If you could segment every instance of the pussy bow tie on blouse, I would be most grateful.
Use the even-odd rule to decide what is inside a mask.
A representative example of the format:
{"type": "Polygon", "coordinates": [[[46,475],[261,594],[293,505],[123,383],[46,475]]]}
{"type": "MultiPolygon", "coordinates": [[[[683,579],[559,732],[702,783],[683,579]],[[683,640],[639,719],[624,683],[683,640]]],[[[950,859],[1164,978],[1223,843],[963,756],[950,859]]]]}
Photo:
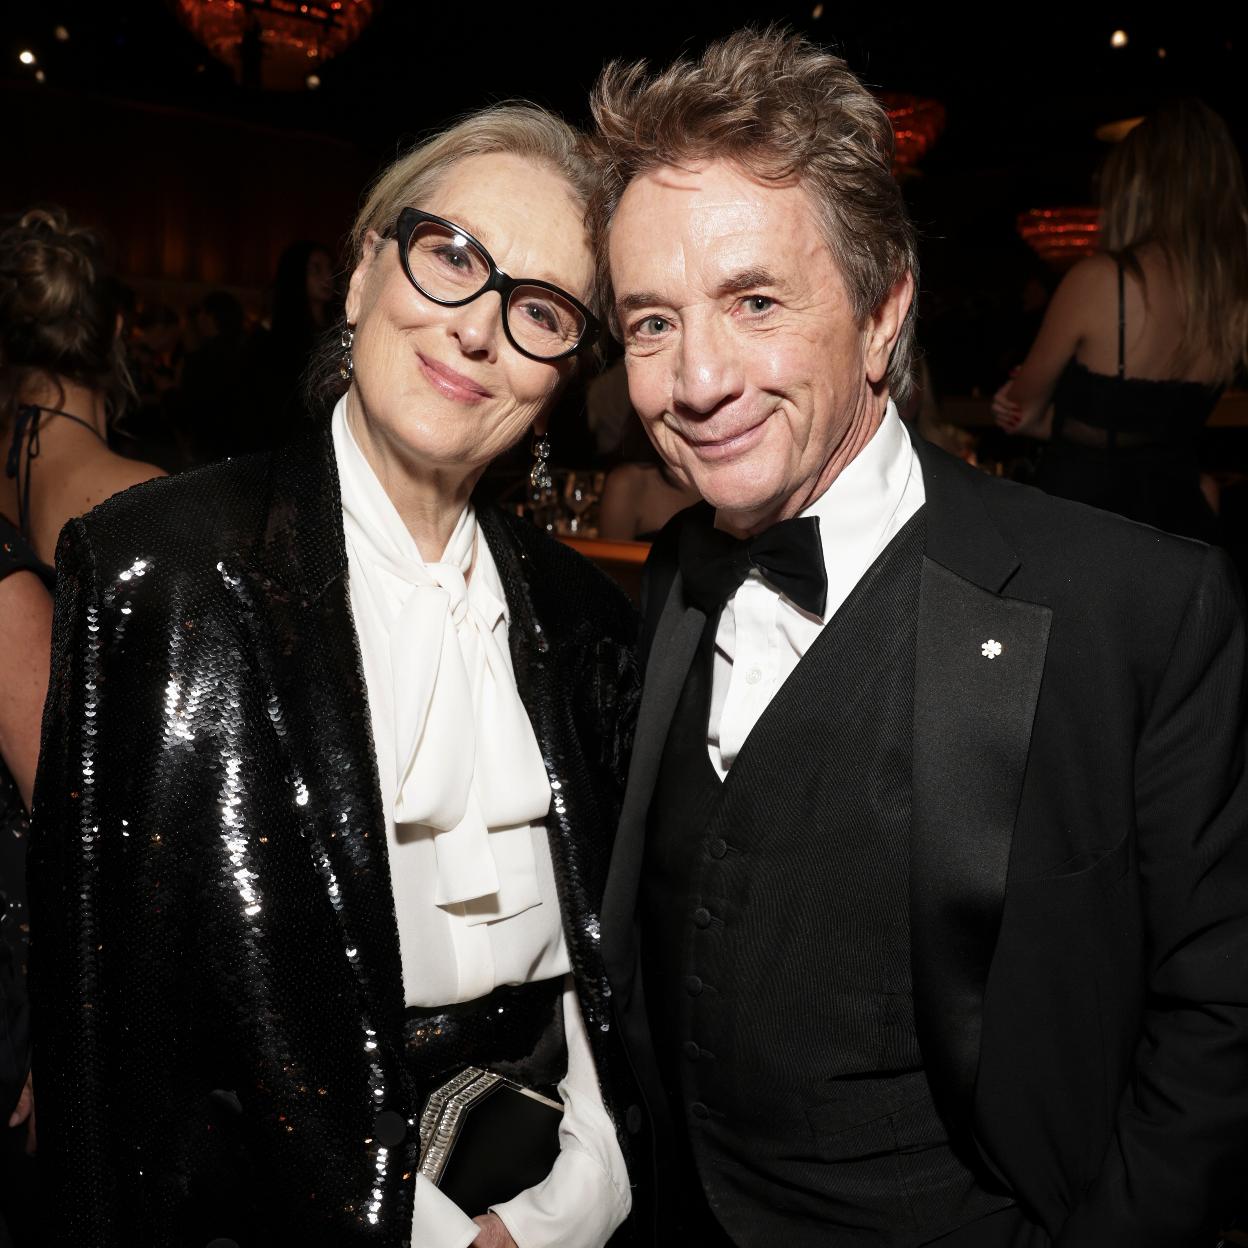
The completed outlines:
{"type": "Polygon", "coordinates": [[[480,536],[472,506],[463,511],[440,560],[426,563],[357,446],[343,480],[344,515],[352,545],[363,560],[373,606],[387,615],[393,688],[397,790],[393,798],[393,816],[400,839],[421,827],[433,830],[438,876],[435,903],[444,906],[490,899],[488,905],[468,906],[469,923],[507,918],[540,903],[531,825],[546,818],[551,796],[546,769],[505,651],[504,605],[471,570],[480,536]]]}

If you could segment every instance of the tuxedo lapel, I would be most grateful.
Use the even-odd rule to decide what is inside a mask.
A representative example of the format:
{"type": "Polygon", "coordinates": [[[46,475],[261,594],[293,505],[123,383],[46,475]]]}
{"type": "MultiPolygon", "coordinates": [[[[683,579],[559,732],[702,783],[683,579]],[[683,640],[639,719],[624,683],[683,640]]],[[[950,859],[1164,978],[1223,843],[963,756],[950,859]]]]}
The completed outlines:
{"type": "Polygon", "coordinates": [[[649,654],[625,796],[603,904],[603,951],[607,969],[616,991],[628,991],[635,968],[634,925],[638,891],[644,856],[647,818],[671,721],[706,622],[705,613],[684,603],[680,575],[676,573],[656,627],[649,654]]]}
{"type": "Polygon", "coordinates": [[[923,444],[918,444],[927,501],[928,541],[921,581],[915,683],[911,860],[912,963],[916,1019],[935,1098],[954,1128],[969,1126],[979,1054],[985,984],[998,933],[1012,839],[1044,664],[1051,617],[1049,608],[1000,595],[1020,564],[992,520],[971,471],[923,444]]]}
{"type": "Polygon", "coordinates": [[[403,1008],[402,976],[379,783],[374,756],[367,695],[348,595],[340,496],[330,436],[326,428],[299,440],[275,455],[266,529],[235,575],[222,570],[240,603],[269,692],[270,713],[291,785],[291,802],[304,809],[303,836],[340,927],[344,953],[359,982],[363,1006],[375,1030],[397,1035],[403,1008]]]}

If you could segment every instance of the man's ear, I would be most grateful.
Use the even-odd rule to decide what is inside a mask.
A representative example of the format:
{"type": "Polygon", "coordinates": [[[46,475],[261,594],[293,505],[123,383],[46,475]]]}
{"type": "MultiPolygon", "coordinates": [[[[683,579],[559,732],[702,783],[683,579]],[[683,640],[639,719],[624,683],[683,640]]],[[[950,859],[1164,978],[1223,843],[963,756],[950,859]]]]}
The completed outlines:
{"type": "Polygon", "coordinates": [[[908,271],[893,286],[880,304],[868,319],[866,338],[865,365],[868,381],[875,387],[885,380],[891,354],[904,325],[915,291],[913,275],[908,271]]]}
{"type": "Polygon", "coordinates": [[[353,325],[357,323],[363,302],[363,287],[375,258],[378,248],[385,242],[376,231],[370,229],[366,234],[361,257],[350,277],[344,309],[348,324],[353,325]]]}

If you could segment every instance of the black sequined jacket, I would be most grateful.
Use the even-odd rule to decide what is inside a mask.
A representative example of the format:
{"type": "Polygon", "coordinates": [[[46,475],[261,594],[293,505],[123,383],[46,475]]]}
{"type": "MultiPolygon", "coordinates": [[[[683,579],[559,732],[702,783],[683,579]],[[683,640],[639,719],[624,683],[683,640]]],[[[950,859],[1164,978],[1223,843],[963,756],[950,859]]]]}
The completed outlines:
{"type": "MultiPolygon", "coordinates": [[[[36,794],[31,861],[35,1051],[41,1156],[56,1244],[205,1244],[219,1237],[247,1248],[267,1244],[408,1245],[417,1130],[395,1143],[394,1124],[418,1113],[399,1049],[405,995],[363,670],[349,604],[339,486],[327,427],[272,455],[243,458],[127,491],[68,526],[59,545],[52,674],[36,794]]],[[[525,523],[484,506],[478,515],[507,592],[514,671],[552,780],[550,841],[572,962],[609,1109],[618,1069],[599,944],[598,916],[637,700],[633,611],[623,594],[594,567],[525,523]]]]}

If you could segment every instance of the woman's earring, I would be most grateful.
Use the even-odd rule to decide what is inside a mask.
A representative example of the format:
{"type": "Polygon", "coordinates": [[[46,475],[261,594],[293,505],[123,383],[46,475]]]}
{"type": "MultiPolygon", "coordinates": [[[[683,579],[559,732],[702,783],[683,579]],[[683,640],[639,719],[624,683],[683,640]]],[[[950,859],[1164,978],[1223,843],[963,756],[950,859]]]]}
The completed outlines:
{"type": "Polygon", "coordinates": [[[342,355],[339,366],[339,376],[345,382],[350,382],[353,375],[353,358],[351,352],[354,340],[354,331],[352,326],[348,324],[344,328],[341,334],[340,343],[342,350],[342,355]]]}
{"type": "Polygon", "coordinates": [[[549,462],[550,450],[549,438],[544,433],[535,439],[533,446],[534,461],[530,474],[530,486],[534,491],[543,492],[551,490],[553,485],[549,462]]]}

